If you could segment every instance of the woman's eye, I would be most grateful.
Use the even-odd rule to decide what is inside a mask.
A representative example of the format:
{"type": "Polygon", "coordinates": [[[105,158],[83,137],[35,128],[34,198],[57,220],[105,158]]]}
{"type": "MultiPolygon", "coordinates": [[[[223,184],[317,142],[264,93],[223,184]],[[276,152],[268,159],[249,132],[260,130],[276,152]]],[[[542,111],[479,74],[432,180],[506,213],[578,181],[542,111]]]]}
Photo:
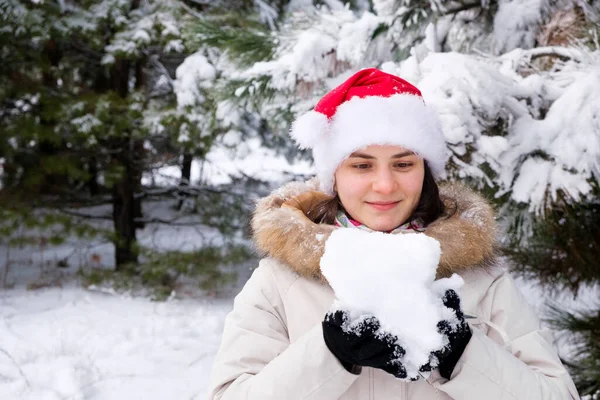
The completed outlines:
{"type": "Polygon", "coordinates": [[[408,162],[401,162],[403,163],[398,163],[396,164],[396,168],[404,169],[408,168],[412,166],[412,163],[408,162]]]}
{"type": "Polygon", "coordinates": [[[370,168],[370,164],[355,164],[354,163],[353,168],[361,170],[364,170],[370,168]]]}

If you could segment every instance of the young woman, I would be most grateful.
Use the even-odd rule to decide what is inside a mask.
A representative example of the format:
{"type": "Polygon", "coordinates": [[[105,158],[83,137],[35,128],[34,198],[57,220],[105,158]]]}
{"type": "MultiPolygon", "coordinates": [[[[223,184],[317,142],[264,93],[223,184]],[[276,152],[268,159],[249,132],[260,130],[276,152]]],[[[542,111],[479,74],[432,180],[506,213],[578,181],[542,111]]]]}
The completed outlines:
{"type": "MultiPolygon", "coordinates": [[[[226,320],[221,347],[214,362],[209,399],[222,400],[309,399],[346,400],[373,399],[541,400],[578,399],[576,389],[554,350],[550,333],[542,327],[534,311],[528,306],[496,253],[496,228],[493,211],[482,197],[457,184],[438,187],[435,179],[443,176],[447,150],[436,114],[425,105],[418,89],[400,78],[371,68],[358,72],[321,100],[314,110],[297,119],[291,134],[302,147],[312,149],[318,178],[306,183],[291,183],[259,202],[252,223],[256,245],[266,256],[238,296],[226,320]],[[336,296],[321,273],[320,260],[331,233],[337,229],[360,229],[366,232],[387,232],[400,238],[407,233],[419,233],[438,240],[441,251],[436,277],[441,278],[458,273],[466,283],[457,293],[451,290],[444,294],[443,304],[454,311],[457,323],[450,327],[442,321],[438,326],[447,339],[447,346],[433,357],[434,363],[421,366],[422,378],[410,380],[398,357],[405,353],[390,336],[380,335],[377,314],[367,318],[357,331],[344,328],[349,316],[340,310],[330,310],[336,296]]],[[[364,250],[354,244],[342,251],[365,261],[364,250]]]]}

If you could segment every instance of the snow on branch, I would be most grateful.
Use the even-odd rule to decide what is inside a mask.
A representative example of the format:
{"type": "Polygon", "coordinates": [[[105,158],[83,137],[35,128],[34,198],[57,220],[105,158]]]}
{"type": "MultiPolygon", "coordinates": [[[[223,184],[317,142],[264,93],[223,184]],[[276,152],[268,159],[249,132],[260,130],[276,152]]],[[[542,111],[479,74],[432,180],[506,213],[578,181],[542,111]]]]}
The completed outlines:
{"type": "Polygon", "coordinates": [[[502,58],[507,59],[519,60],[521,62],[529,62],[535,59],[543,57],[556,57],[564,61],[573,60],[571,61],[582,62],[584,55],[580,49],[555,46],[549,46],[547,47],[539,47],[531,49],[516,49],[501,56],[502,58]]]}
{"type": "Polygon", "coordinates": [[[597,66],[600,53],[550,47],[530,50],[517,50],[500,57],[485,57],[455,53],[430,53],[421,60],[414,56],[399,64],[387,63],[383,65],[385,70],[403,77],[419,87],[427,103],[439,112],[448,146],[452,154],[451,175],[457,178],[469,177],[495,190],[498,195],[508,194],[513,202],[529,204],[530,211],[540,213],[551,203],[557,200],[559,192],[567,194],[575,202],[592,192],[592,181],[600,180],[600,127],[597,117],[600,113],[600,102],[591,100],[600,98],[600,71],[597,66]],[[554,54],[567,58],[559,69],[521,77],[519,70],[523,60],[554,54]]]}
{"type": "MultiPolygon", "coordinates": [[[[576,200],[590,193],[590,188],[599,178],[600,128],[598,124],[600,89],[600,52],[586,48],[549,46],[535,48],[537,33],[548,12],[542,0],[503,1],[492,7],[489,1],[429,1],[410,2],[387,0],[375,0],[371,11],[340,7],[307,7],[287,14],[274,34],[272,53],[246,68],[229,67],[221,70],[223,62],[213,64],[220,70],[214,87],[228,87],[223,81],[235,86],[225,104],[223,100],[217,110],[234,109],[254,113],[274,125],[278,123],[274,115],[285,115],[290,118],[312,108],[324,93],[336,86],[359,68],[378,67],[402,77],[420,88],[427,103],[440,113],[447,144],[452,156],[449,166],[450,177],[460,179],[467,178],[499,196],[506,195],[513,203],[526,203],[533,212],[540,212],[562,192],[576,200]],[[422,18],[417,30],[425,35],[425,39],[406,41],[412,31],[401,23],[393,23],[395,15],[405,13],[409,4],[412,11],[428,8],[437,12],[441,18],[422,18]],[[469,14],[469,10],[480,10],[465,18],[453,18],[450,14],[469,14]],[[535,68],[535,61],[543,58],[546,69],[535,68]],[[404,51],[408,42],[411,48],[409,56],[404,51]]],[[[181,75],[192,75],[192,68],[181,75]]]]}
{"type": "Polygon", "coordinates": [[[456,14],[460,12],[482,7],[483,2],[481,1],[475,1],[471,3],[462,4],[447,8],[442,5],[441,4],[440,10],[442,11],[442,15],[449,15],[456,14]]]}

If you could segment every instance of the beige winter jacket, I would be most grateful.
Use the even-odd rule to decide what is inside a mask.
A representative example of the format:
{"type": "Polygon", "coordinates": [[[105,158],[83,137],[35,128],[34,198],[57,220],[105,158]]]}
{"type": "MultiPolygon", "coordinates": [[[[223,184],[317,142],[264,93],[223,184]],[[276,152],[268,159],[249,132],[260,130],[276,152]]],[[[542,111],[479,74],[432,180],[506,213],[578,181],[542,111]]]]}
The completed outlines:
{"type": "Polygon", "coordinates": [[[329,351],[323,340],[321,322],[334,299],[334,294],[320,273],[319,262],[327,238],[335,227],[310,222],[304,214],[320,196],[316,191],[316,181],[304,184],[292,183],[261,201],[253,219],[254,237],[258,247],[267,254],[234,302],[234,310],[227,316],[221,345],[212,370],[209,400],[289,400],[298,399],[331,400],[451,399],[464,400],[562,400],[579,398],[572,381],[558,358],[550,335],[521,295],[510,276],[499,266],[495,254],[495,224],[492,210],[482,198],[462,186],[444,186],[441,193],[448,204],[456,207],[456,212],[449,218],[439,220],[429,225],[425,233],[441,242],[442,252],[438,277],[459,273],[466,282],[460,292],[464,312],[477,318],[469,320],[474,334],[448,381],[434,371],[427,380],[405,383],[378,369],[364,368],[359,376],[349,373],[329,351]]]}

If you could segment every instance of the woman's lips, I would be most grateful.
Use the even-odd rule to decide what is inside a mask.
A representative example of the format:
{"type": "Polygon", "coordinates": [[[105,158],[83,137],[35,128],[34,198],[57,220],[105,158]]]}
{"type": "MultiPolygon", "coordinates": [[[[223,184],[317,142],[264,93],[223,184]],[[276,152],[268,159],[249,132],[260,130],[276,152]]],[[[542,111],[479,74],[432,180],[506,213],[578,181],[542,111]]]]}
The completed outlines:
{"type": "Polygon", "coordinates": [[[367,204],[380,211],[386,211],[394,208],[399,202],[399,201],[395,202],[367,202],[367,204]]]}

